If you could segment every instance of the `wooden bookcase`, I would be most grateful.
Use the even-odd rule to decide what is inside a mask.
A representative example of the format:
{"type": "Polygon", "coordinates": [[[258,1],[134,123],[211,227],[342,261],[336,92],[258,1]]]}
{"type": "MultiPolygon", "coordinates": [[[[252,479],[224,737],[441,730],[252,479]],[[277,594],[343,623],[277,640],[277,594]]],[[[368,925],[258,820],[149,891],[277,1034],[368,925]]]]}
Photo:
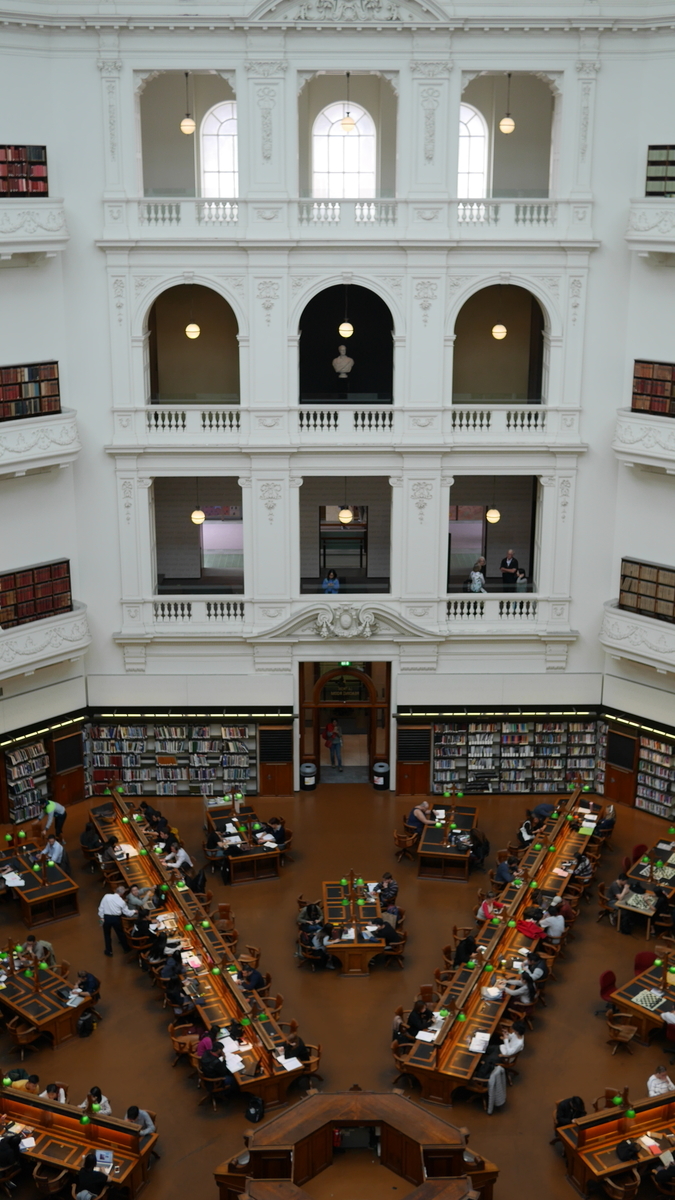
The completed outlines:
{"type": "Polygon", "coordinates": [[[645,196],[675,196],[675,145],[655,145],[648,147],[645,196]]]}
{"type": "Polygon", "coordinates": [[[675,417],[675,364],[640,360],[635,360],[634,365],[633,385],[631,407],[633,411],[649,412],[657,415],[675,417]]]}
{"type": "Polygon", "coordinates": [[[72,599],[69,560],[55,560],[0,575],[0,628],[5,629],[39,620],[72,610],[72,599]]]}
{"type": "Polygon", "coordinates": [[[55,360],[30,364],[10,366],[0,368],[0,421],[9,421],[61,412],[59,376],[58,364],[55,360]]]}
{"type": "Polygon", "coordinates": [[[621,574],[619,607],[664,621],[675,623],[675,567],[651,563],[636,559],[623,558],[621,565],[621,574]]]}
{"type": "Polygon", "coordinates": [[[635,806],[665,818],[669,817],[675,805],[675,741],[666,742],[652,737],[639,736],[639,755],[635,806]]]}
{"type": "Polygon", "coordinates": [[[45,146],[10,145],[0,145],[0,195],[15,195],[34,194],[48,196],[47,154],[45,146]]]}

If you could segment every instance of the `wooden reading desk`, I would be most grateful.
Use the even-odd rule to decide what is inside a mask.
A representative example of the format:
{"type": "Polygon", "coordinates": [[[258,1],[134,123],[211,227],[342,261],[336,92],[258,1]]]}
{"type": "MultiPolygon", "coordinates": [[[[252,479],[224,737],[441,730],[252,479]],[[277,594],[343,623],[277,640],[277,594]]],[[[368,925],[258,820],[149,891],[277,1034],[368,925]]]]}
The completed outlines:
{"type": "Polygon", "coordinates": [[[34,843],[27,843],[16,850],[8,849],[0,853],[0,870],[10,869],[23,880],[23,886],[7,885],[19,901],[23,920],[28,928],[79,913],[78,895],[79,887],[58,864],[49,866],[46,859],[39,859],[40,871],[35,871],[32,857],[39,849],[34,843]]]}
{"type": "Polygon", "coordinates": [[[325,920],[353,932],[353,937],[338,939],[330,943],[326,949],[342,964],[342,974],[346,977],[361,977],[369,975],[369,962],[376,955],[382,952],[386,944],[383,940],[367,940],[364,935],[368,926],[382,914],[378,893],[370,893],[365,883],[357,884],[355,874],[352,870],[348,876],[343,877],[345,881],[324,881],[322,885],[323,908],[325,920]]]}
{"type": "Polygon", "coordinates": [[[182,944],[183,953],[194,958],[196,966],[189,966],[185,984],[206,1027],[217,1023],[221,1028],[235,1020],[242,1025],[244,1032],[239,1054],[244,1062],[243,1069],[234,1072],[241,1090],[261,1097],[268,1108],[285,1103],[289,1084],[304,1072],[304,1063],[288,1071],[282,1061],[285,1038],[276,1021],[269,1016],[256,992],[244,993],[236,980],[241,966],[198,900],[175,871],[165,865],[154,851],[152,838],[130,803],[115,795],[107,802],[92,810],[90,816],[102,837],[116,836],[121,844],[127,844],[135,852],[116,863],[127,885],[154,888],[158,885],[165,887],[166,907],[154,919],[182,944]]]}
{"type": "Polygon", "coordinates": [[[208,810],[206,814],[208,827],[214,830],[223,838],[237,836],[242,839],[237,853],[233,853],[229,858],[231,883],[234,884],[278,877],[280,873],[280,865],[281,851],[278,846],[269,849],[257,842],[256,833],[263,827],[260,818],[247,807],[237,814],[223,810],[213,812],[208,810]]]}
{"type": "Polygon", "coordinates": [[[438,817],[436,824],[424,827],[417,849],[419,863],[418,874],[419,878],[468,880],[471,843],[461,838],[475,828],[477,811],[475,807],[444,804],[434,804],[434,813],[443,815],[438,817]]]}
{"type": "Polygon", "coordinates": [[[53,1047],[75,1036],[78,1017],[94,1003],[91,996],[83,995],[75,1007],[66,1003],[72,987],[62,977],[51,970],[32,967],[30,976],[26,974],[27,968],[15,965],[14,955],[10,953],[3,956],[0,966],[6,978],[0,985],[0,1005],[51,1038],[53,1047]]]}
{"type": "Polygon", "coordinates": [[[652,1152],[639,1145],[639,1157],[623,1163],[616,1154],[616,1146],[626,1138],[637,1140],[649,1132],[659,1143],[661,1151],[675,1150],[675,1092],[642,1100],[631,1107],[609,1108],[586,1116],[558,1129],[567,1164],[567,1178],[582,1196],[601,1190],[602,1179],[626,1171],[628,1167],[642,1165],[653,1158],[652,1152]],[[626,1111],[635,1111],[634,1119],[626,1116],[626,1111]]]}
{"type": "Polygon", "coordinates": [[[492,1035],[497,1029],[510,998],[483,996],[483,988],[519,978],[513,964],[523,957],[517,952],[534,949],[538,941],[518,932],[517,923],[537,887],[539,900],[546,900],[563,893],[572,874],[556,874],[577,850],[583,850],[592,833],[582,834],[575,819],[580,789],[570,796],[560,798],[557,814],[546,822],[520,861],[519,877],[501,891],[500,900],[504,906],[499,916],[483,924],[478,935],[479,946],[473,960],[458,970],[435,1006],[434,1041],[416,1040],[410,1050],[398,1052],[405,1063],[405,1071],[420,1081],[423,1099],[451,1106],[453,1089],[471,1081],[483,1053],[469,1050],[474,1034],[480,1032],[492,1035]]]}
{"type": "Polygon", "coordinates": [[[632,1023],[639,1028],[634,1040],[644,1045],[648,1045],[652,1034],[656,1030],[664,1031],[665,1027],[662,1017],[663,1011],[672,1011],[675,1007],[675,974],[668,973],[669,955],[664,955],[660,966],[654,965],[615,990],[612,996],[612,1001],[621,1012],[629,1015],[632,1023]],[[659,991],[659,996],[653,995],[653,991],[659,991]]]}
{"type": "Polygon", "coordinates": [[[140,1146],[140,1126],[108,1116],[91,1113],[87,1124],[81,1124],[83,1114],[81,1110],[9,1088],[1,1088],[0,1093],[0,1121],[3,1134],[13,1121],[31,1130],[36,1145],[20,1152],[32,1161],[75,1172],[83,1165],[83,1157],[91,1150],[104,1149],[113,1151],[113,1166],[109,1177],[110,1183],[130,1197],[135,1197],[147,1180],[149,1156],[157,1140],[157,1134],[152,1135],[140,1146]]]}

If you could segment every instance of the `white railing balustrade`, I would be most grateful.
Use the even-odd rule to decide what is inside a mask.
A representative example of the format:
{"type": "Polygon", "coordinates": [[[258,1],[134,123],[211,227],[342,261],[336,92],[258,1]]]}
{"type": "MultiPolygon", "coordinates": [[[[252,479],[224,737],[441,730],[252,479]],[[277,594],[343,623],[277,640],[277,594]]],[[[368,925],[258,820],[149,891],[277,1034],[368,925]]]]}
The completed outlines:
{"type": "Polygon", "coordinates": [[[237,599],[202,599],[191,597],[189,598],[155,598],[151,601],[144,602],[144,619],[146,624],[160,628],[171,626],[189,627],[195,630],[227,627],[232,628],[243,626],[246,615],[246,601],[237,599]]]}
{"type": "Polygon", "coordinates": [[[468,622],[474,624],[499,622],[500,623],[537,623],[538,599],[533,596],[519,596],[509,597],[486,594],[482,595],[465,595],[447,600],[447,618],[449,622],[468,622]]]}

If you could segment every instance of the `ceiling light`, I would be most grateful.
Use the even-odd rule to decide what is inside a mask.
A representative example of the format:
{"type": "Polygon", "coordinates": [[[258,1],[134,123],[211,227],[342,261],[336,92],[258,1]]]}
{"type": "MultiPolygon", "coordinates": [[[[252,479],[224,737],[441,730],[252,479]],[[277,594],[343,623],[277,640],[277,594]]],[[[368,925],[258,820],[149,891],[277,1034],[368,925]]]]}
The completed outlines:
{"type": "Polygon", "coordinates": [[[189,109],[188,86],[188,72],[185,72],[186,104],[186,114],[180,123],[180,129],[183,134],[188,135],[194,134],[196,127],[196,123],[190,114],[189,109]]]}
{"type": "Polygon", "coordinates": [[[353,326],[349,321],[345,321],[340,324],[338,331],[339,335],[344,338],[348,338],[352,336],[354,332],[353,326]]]}
{"type": "Polygon", "coordinates": [[[492,507],[486,511],[486,519],[490,524],[494,524],[498,522],[501,518],[501,513],[496,507],[492,507]]]}
{"type": "Polygon", "coordinates": [[[193,322],[186,324],[185,331],[186,336],[190,339],[195,339],[199,337],[201,332],[199,325],[193,322]]]}
{"type": "Polygon", "coordinates": [[[509,71],[507,78],[507,111],[505,116],[499,121],[499,128],[502,133],[507,135],[512,133],[515,129],[515,122],[510,113],[510,92],[511,74],[509,71]]]}
{"type": "Polygon", "coordinates": [[[343,525],[347,525],[353,521],[354,517],[352,509],[345,505],[340,510],[338,514],[338,519],[343,525]]]}
{"type": "Polygon", "coordinates": [[[507,331],[506,327],[502,324],[495,324],[492,328],[491,332],[493,337],[497,340],[503,340],[507,335],[507,331]]]}
{"type": "Polygon", "coordinates": [[[196,525],[200,525],[204,523],[205,519],[205,512],[200,508],[198,508],[191,513],[191,521],[196,525]]]}

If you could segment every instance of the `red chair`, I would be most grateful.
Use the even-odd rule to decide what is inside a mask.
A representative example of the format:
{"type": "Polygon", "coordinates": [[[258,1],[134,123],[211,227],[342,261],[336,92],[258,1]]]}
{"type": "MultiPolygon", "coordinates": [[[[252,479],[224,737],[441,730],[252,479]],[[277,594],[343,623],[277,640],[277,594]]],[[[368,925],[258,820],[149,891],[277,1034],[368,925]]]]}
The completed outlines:
{"type": "Polygon", "coordinates": [[[646,854],[648,850],[648,846],[644,844],[639,844],[634,846],[632,852],[632,861],[633,865],[636,862],[646,854]]]}
{"type": "Polygon", "coordinates": [[[602,973],[599,980],[600,992],[600,997],[606,1007],[596,1010],[595,1015],[606,1012],[613,1008],[611,1001],[612,996],[616,986],[616,974],[610,970],[602,973]]]}
{"type": "Polygon", "coordinates": [[[628,873],[632,865],[631,857],[627,856],[624,856],[622,869],[624,873],[628,873]]]}
{"type": "Polygon", "coordinates": [[[656,959],[656,953],[649,951],[643,951],[637,953],[634,960],[634,975],[638,975],[648,970],[654,963],[656,959]]]}

